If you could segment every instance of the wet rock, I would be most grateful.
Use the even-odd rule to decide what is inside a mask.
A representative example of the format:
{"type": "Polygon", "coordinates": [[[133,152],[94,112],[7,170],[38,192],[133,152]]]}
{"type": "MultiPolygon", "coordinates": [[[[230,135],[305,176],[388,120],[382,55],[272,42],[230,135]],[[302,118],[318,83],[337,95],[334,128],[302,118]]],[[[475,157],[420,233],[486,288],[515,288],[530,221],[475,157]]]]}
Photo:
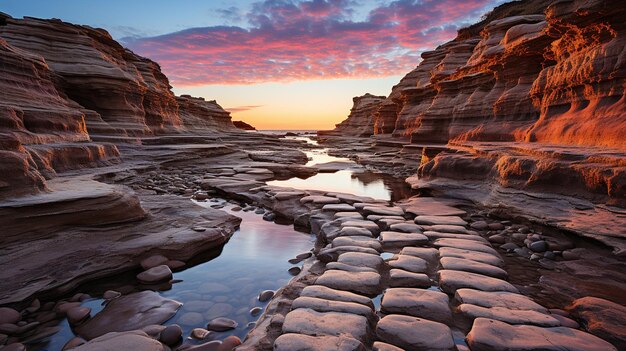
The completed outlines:
{"type": "Polygon", "coordinates": [[[253,307],[249,312],[251,316],[256,316],[260,315],[263,311],[263,309],[259,307],[253,307]]]}
{"type": "Polygon", "coordinates": [[[159,336],[162,331],[166,329],[166,326],[154,324],[153,325],[149,325],[141,328],[140,330],[144,332],[153,338],[158,339],[159,336]]]}
{"type": "Polygon", "coordinates": [[[170,260],[165,263],[172,271],[181,270],[184,266],[185,268],[186,263],[182,261],[176,260],[170,260]]]}
{"type": "Polygon", "coordinates": [[[338,204],[341,202],[338,198],[326,196],[312,195],[310,196],[306,196],[301,198],[300,201],[302,203],[312,203],[317,205],[332,204],[338,204]]]}
{"type": "Polygon", "coordinates": [[[485,230],[489,228],[489,226],[487,222],[483,221],[477,221],[470,224],[470,227],[477,230],[485,230]]]}
{"type": "Polygon", "coordinates": [[[526,325],[512,325],[499,321],[483,318],[477,318],[474,323],[466,339],[471,350],[482,351],[499,351],[503,350],[518,351],[544,350],[551,351],[569,350],[574,351],[590,351],[594,350],[617,351],[617,349],[607,342],[593,335],[574,329],[563,327],[546,328],[526,325]]]}
{"type": "Polygon", "coordinates": [[[264,290],[259,294],[258,299],[260,302],[264,302],[268,301],[274,296],[275,292],[271,290],[264,290]]]}
{"type": "Polygon", "coordinates": [[[285,318],[282,329],[283,333],[294,333],[315,336],[324,335],[337,336],[346,335],[361,341],[367,339],[368,329],[368,322],[366,317],[347,313],[330,312],[322,313],[310,309],[300,308],[288,313],[285,318]]]}
{"type": "Polygon", "coordinates": [[[374,268],[366,267],[362,267],[336,262],[329,262],[326,266],[327,271],[328,270],[337,270],[349,272],[373,272],[378,273],[378,270],[374,268]]]}
{"type": "Polygon", "coordinates": [[[396,255],[394,259],[387,262],[390,267],[405,270],[414,273],[425,273],[428,269],[428,262],[420,258],[408,255],[396,255]]]}
{"type": "Polygon", "coordinates": [[[507,239],[505,235],[501,234],[497,234],[489,237],[488,240],[490,243],[501,244],[505,244],[507,239]]]}
{"type": "Polygon", "coordinates": [[[141,267],[145,270],[148,270],[155,267],[166,264],[166,262],[170,260],[166,257],[162,255],[154,255],[144,259],[140,262],[141,267]]]}
{"type": "Polygon", "coordinates": [[[220,332],[229,330],[234,329],[237,327],[238,323],[235,321],[231,319],[223,317],[219,317],[214,319],[209,322],[206,329],[210,331],[216,331],[220,332]]]}
{"type": "Polygon", "coordinates": [[[389,283],[390,287],[399,287],[422,288],[426,288],[431,286],[431,282],[429,277],[426,274],[409,272],[401,269],[391,269],[390,272],[389,283]]]}
{"type": "Polygon", "coordinates": [[[346,226],[341,229],[336,236],[338,237],[347,236],[351,237],[354,236],[362,236],[370,238],[372,237],[372,232],[369,230],[365,228],[357,227],[352,227],[346,226]]]}
{"type": "Polygon", "coordinates": [[[182,304],[176,301],[161,297],[158,293],[151,291],[143,291],[120,297],[108,303],[104,309],[76,329],[77,334],[88,340],[95,338],[110,332],[116,332],[139,329],[145,326],[155,324],[160,324],[168,320],[175,315],[182,304]]]}
{"type": "Polygon", "coordinates": [[[321,275],[316,281],[315,284],[322,285],[331,288],[341,290],[354,292],[360,294],[371,296],[378,295],[381,289],[381,278],[380,274],[373,272],[348,272],[337,270],[328,270],[321,275]]]}
{"type": "Polygon", "coordinates": [[[27,350],[26,346],[21,343],[14,343],[7,345],[2,348],[3,351],[25,351],[27,350]]]}
{"type": "Polygon", "coordinates": [[[440,251],[434,248],[412,247],[405,247],[400,251],[400,255],[407,255],[417,257],[423,259],[428,262],[436,262],[440,251]]]}
{"type": "Polygon", "coordinates": [[[433,244],[437,247],[452,247],[454,248],[480,252],[491,254],[497,256],[497,252],[491,247],[486,244],[481,243],[476,241],[459,239],[437,239],[433,244]]]}
{"type": "Polygon", "coordinates": [[[414,221],[416,224],[431,225],[450,225],[463,226],[467,225],[467,222],[457,216],[438,216],[420,215],[415,218],[414,221]]]}
{"type": "Polygon", "coordinates": [[[513,252],[518,249],[519,249],[519,246],[514,243],[506,243],[502,245],[501,244],[500,249],[504,250],[508,252],[513,252]]]}
{"type": "Polygon", "coordinates": [[[290,273],[293,277],[294,276],[298,275],[301,271],[302,269],[299,267],[292,267],[288,269],[289,275],[290,273]]]}
{"type": "Polygon", "coordinates": [[[376,223],[366,220],[357,220],[351,219],[341,223],[341,225],[342,229],[348,227],[353,227],[364,228],[368,230],[369,230],[372,235],[378,235],[380,232],[380,228],[376,223]]]}
{"type": "Polygon", "coordinates": [[[610,342],[621,350],[626,348],[626,330],[623,325],[626,325],[626,307],[602,298],[588,296],[573,301],[566,309],[576,318],[581,321],[587,331],[610,342]]]}
{"type": "Polygon", "coordinates": [[[449,302],[447,294],[441,292],[422,289],[408,288],[390,288],[385,291],[381,304],[381,312],[388,314],[400,314],[423,318],[448,324],[452,322],[452,314],[449,307],[449,302]]]}
{"type": "Polygon", "coordinates": [[[266,221],[270,221],[270,222],[275,220],[276,218],[276,214],[272,212],[268,212],[264,214],[262,218],[266,221]]]}
{"type": "Polygon", "coordinates": [[[90,317],[91,309],[87,307],[75,307],[67,311],[67,318],[69,323],[74,326],[80,324],[90,317]]]}
{"type": "Polygon", "coordinates": [[[372,350],[375,351],[404,351],[404,350],[398,347],[385,343],[379,341],[375,341],[377,342],[374,342],[372,350]]]}
{"type": "Polygon", "coordinates": [[[323,211],[342,212],[350,212],[355,211],[355,208],[351,205],[350,205],[342,203],[340,204],[328,204],[323,206],[322,209],[323,211]]]}
{"type": "Polygon", "coordinates": [[[144,332],[134,330],[136,331],[118,332],[114,332],[103,335],[71,350],[74,351],[93,351],[116,350],[150,351],[164,351],[167,349],[160,342],[151,338],[144,332]]]}
{"type": "Polygon", "coordinates": [[[402,208],[398,207],[393,207],[371,206],[365,206],[364,208],[363,206],[363,211],[367,214],[372,214],[388,216],[402,216],[404,215],[404,211],[402,208]]]}
{"type": "Polygon", "coordinates": [[[449,270],[440,270],[438,273],[440,286],[443,291],[452,295],[457,289],[466,288],[470,288],[483,291],[505,291],[518,293],[518,290],[511,284],[503,280],[473,273],[449,270]]]}
{"type": "Polygon", "coordinates": [[[191,337],[198,340],[204,340],[210,338],[212,335],[214,333],[203,328],[193,328],[191,332],[191,337]]]}
{"type": "Polygon", "coordinates": [[[455,350],[455,346],[450,328],[444,324],[414,317],[399,315],[387,315],[378,322],[376,329],[376,334],[379,340],[384,342],[401,348],[407,351],[421,351],[425,350],[434,351],[451,351],[455,350]]]}
{"type": "Polygon", "coordinates": [[[176,344],[181,340],[182,334],[182,328],[178,325],[174,324],[166,327],[161,333],[158,339],[163,343],[169,346],[172,346],[176,344]]]}
{"type": "Polygon", "coordinates": [[[241,340],[236,336],[228,336],[223,340],[221,345],[218,347],[217,351],[231,351],[237,346],[241,345],[241,340]]]}
{"type": "Polygon", "coordinates": [[[373,249],[377,251],[382,251],[382,247],[381,242],[377,240],[370,237],[360,236],[342,236],[336,238],[332,240],[332,247],[350,246],[354,246],[365,247],[373,249]]]}
{"type": "Polygon", "coordinates": [[[440,259],[440,263],[443,269],[450,270],[454,270],[470,272],[490,276],[495,278],[506,279],[508,276],[507,272],[501,268],[484,263],[473,261],[468,259],[451,257],[443,257],[440,259]]]}
{"type": "Polygon", "coordinates": [[[0,307],[0,324],[6,324],[4,323],[12,324],[16,324],[21,318],[21,314],[17,311],[14,309],[7,307],[0,307]]]}
{"type": "Polygon", "coordinates": [[[166,265],[161,265],[149,269],[145,271],[138,274],[137,278],[141,283],[148,284],[152,284],[170,280],[173,275],[171,269],[166,265]]]}
{"type": "Polygon", "coordinates": [[[313,336],[289,333],[280,336],[275,340],[273,348],[274,351],[365,351],[366,349],[360,341],[348,336],[330,336],[326,335],[320,336],[313,336]]]}
{"type": "Polygon", "coordinates": [[[545,307],[542,306],[532,300],[527,296],[515,293],[498,291],[494,292],[489,292],[463,288],[464,289],[458,289],[455,294],[455,299],[461,303],[476,305],[489,308],[494,307],[501,307],[516,310],[534,310],[545,314],[548,312],[545,307]]]}
{"type": "Polygon", "coordinates": [[[486,239],[478,235],[468,234],[448,233],[444,233],[432,231],[428,230],[423,233],[431,240],[442,239],[457,239],[461,240],[474,241],[485,245],[489,245],[489,241],[486,239]]]}
{"type": "Polygon", "coordinates": [[[275,200],[282,201],[298,197],[304,196],[306,194],[302,191],[286,191],[282,192],[277,192],[274,196],[275,200]]]}
{"type": "Polygon", "coordinates": [[[358,212],[336,212],[333,217],[334,219],[343,218],[362,219],[363,219],[363,216],[358,212]]]}

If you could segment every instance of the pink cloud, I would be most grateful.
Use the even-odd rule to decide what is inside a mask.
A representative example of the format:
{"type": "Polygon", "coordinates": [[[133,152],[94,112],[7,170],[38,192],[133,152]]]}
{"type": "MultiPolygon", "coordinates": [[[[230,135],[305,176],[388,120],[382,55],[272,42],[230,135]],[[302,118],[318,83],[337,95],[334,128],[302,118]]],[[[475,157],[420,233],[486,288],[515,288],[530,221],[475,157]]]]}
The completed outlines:
{"type": "Polygon", "coordinates": [[[137,53],[158,61],[175,86],[186,86],[216,84],[252,84],[264,82],[343,78],[368,78],[404,74],[418,64],[420,53],[454,37],[459,26],[477,17],[493,6],[497,0],[397,0],[371,10],[366,20],[352,21],[355,3],[349,0],[267,0],[254,4],[247,16],[250,28],[223,26],[194,28],[156,37],[127,39],[124,43],[137,53]]]}

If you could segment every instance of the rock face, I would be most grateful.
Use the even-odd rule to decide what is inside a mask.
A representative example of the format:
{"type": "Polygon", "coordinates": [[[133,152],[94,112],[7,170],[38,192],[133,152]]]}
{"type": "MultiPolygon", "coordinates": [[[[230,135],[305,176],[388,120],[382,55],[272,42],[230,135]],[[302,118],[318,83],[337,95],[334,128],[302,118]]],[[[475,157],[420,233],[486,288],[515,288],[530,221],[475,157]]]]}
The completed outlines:
{"type": "Polygon", "coordinates": [[[378,109],[378,106],[385,100],[385,96],[376,96],[368,93],[362,96],[353,98],[353,106],[347,119],[336,125],[336,129],[334,131],[342,135],[364,136],[368,136],[372,135],[375,121],[375,117],[374,115],[378,109]]]}
{"type": "Polygon", "coordinates": [[[31,18],[15,19],[3,14],[0,18],[0,87],[3,93],[0,103],[0,198],[46,190],[46,180],[54,176],[56,172],[81,168],[108,165],[119,160],[119,152],[116,146],[105,141],[140,143],[138,137],[169,133],[236,130],[230,119],[230,115],[215,102],[188,96],[175,97],[168,82],[157,63],[137,55],[121,46],[104,30],[57,21],[31,18]]]}
{"type": "MultiPolygon", "coordinates": [[[[555,193],[573,198],[561,200],[557,210],[544,217],[565,213],[556,226],[598,238],[615,247],[610,237],[626,238],[626,232],[603,227],[602,223],[616,217],[603,209],[604,205],[626,207],[626,106],[624,94],[626,67],[623,49],[626,43],[626,5],[600,0],[549,1],[527,0],[499,5],[480,22],[459,31],[455,39],[423,54],[421,63],[395,86],[388,98],[379,103],[373,128],[367,131],[375,134],[379,144],[411,140],[402,148],[403,164],[418,159],[418,181],[412,185],[435,194],[454,180],[467,190],[469,183],[487,185],[473,193],[454,190],[455,197],[464,197],[484,205],[507,202],[518,195],[506,195],[512,188],[532,193],[525,204],[510,205],[517,212],[526,213],[536,205],[528,203],[540,193],[549,193],[543,200],[555,193]],[[580,214],[581,208],[598,206],[593,213],[580,214]],[[582,218],[606,218],[589,224],[582,218]],[[584,200],[585,206],[576,200],[584,200]]],[[[367,134],[354,127],[353,133],[367,134]]],[[[531,218],[542,218],[542,213],[536,213],[531,218]]],[[[336,128],[345,136],[351,132],[336,128]]]]}
{"type": "Polygon", "coordinates": [[[236,128],[244,130],[256,130],[256,128],[249,124],[243,121],[232,121],[233,124],[236,128]]]}

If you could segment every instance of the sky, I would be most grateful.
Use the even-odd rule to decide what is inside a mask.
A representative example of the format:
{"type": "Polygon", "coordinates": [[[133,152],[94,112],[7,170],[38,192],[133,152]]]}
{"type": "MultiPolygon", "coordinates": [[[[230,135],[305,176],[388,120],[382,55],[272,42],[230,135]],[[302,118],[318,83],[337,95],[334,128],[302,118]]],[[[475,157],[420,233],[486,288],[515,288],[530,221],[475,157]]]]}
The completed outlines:
{"type": "Polygon", "coordinates": [[[65,21],[107,29],[116,40],[135,52],[158,62],[170,80],[176,94],[189,94],[215,100],[232,113],[233,120],[243,120],[260,129],[331,129],[349,114],[353,97],[365,94],[388,95],[392,86],[420,62],[420,54],[455,37],[457,29],[473,23],[503,0],[215,0],[118,0],[96,1],[74,0],[0,0],[0,10],[14,17],[30,16],[44,18],[59,18],[65,21]]]}

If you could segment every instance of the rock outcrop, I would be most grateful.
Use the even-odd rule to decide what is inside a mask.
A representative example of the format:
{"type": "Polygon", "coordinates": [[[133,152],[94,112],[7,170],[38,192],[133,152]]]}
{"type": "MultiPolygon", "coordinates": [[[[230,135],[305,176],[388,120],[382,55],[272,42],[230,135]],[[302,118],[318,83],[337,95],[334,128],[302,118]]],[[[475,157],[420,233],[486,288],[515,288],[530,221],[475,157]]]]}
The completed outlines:
{"type": "Polygon", "coordinates": [[[119,161],[119,151],[115,143],[141,143],[141,137],[167,134],[220,132],[236,130],[230,119],[230,114],[215,102],[184,95],[176,98],[168,81],[157,63],[137,55],[117,43],[106,31],[55,20],[46,20],[33,18],[15,19],[0,13],[0,84],[3,94],[0,104],[0,174],[0,199],[20,194],[35,193],[46,189],[46,180],[59,171],[108,165],[119,161]]]}
{"type": "Polygon", "coordinates": [[[233,121],[234,126],[237,128],[244,130],[255,130],[257,129],[253,126],[243,121],[233,121]]]}
{"type": "Polygon", "coordinates": [[[366,136],[372,135],[375,121],[374,115],[378,108],[379,104],[385,100],[385,96],[376,96],[368,93],[362,96],[353,98],[353,106],[347,119],[336,125],[336,129],[334,131],[341,135],[366,136]]]}

